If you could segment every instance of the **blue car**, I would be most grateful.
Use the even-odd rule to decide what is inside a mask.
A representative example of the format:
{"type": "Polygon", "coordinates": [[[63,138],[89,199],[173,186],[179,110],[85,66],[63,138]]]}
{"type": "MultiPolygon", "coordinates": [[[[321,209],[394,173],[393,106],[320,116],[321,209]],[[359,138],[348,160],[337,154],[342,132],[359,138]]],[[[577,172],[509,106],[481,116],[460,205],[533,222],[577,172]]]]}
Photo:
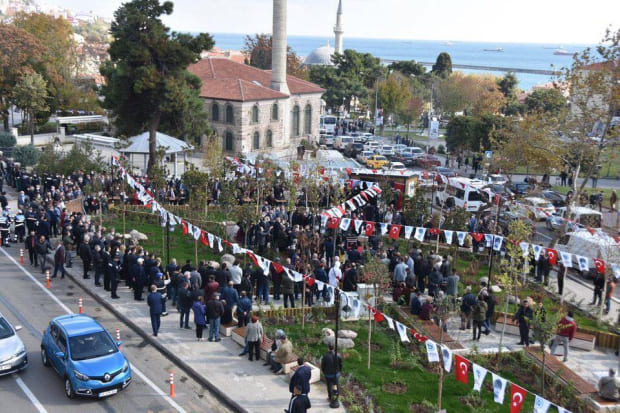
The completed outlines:
{"type": "Polygon", "coordinates": [[[107,331],[95,320],[87,315],[79,314],[73,314],[54,318],[44,332],[41,344],[41,356],[44,366],[52,366],[64,380],[66,397],[71,398],[78,396],[84,396],[101,398],[113,395],[126,388],[131,383],[131,368],[129,362],[119,350],[120,342],[115,342],[107,331]]]}

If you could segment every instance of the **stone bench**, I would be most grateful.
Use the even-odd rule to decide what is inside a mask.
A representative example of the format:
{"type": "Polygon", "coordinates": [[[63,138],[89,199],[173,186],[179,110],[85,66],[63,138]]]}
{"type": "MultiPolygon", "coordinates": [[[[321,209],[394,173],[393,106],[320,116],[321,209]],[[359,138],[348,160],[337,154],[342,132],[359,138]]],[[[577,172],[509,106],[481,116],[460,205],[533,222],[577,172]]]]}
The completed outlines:
{"type": "MultiPolygon", "coordinates": [[[[594,350],[595,346],[596,336],[589,334],[580,332],[576,332],[572,340],[569,344],[570,349],[578,349],[586,351],[590,351],[594,350]]],[[[557,345],[555,355],[563,355],[563,346],[557,345]]]]}
{"type": "MultiPolygon", "coordinates": [[[[312,384],[320,381],[320,369],[312,364],[308,362],[303,363],[310,368],[311,372],[310,383],[312,384]]],[[[291,367],[288,373],[289,381],[300,366],[296,365],[292,367],[291,367]]]]}
{"type": "MultiPolygon", "coordinates": [[[[245,327],[236,327],[232,326],[231,329],[231,336],[232,340],[238,344],[243,347],[245,346],[245,327]]],[[[273,340],[265,336],[260,346],[260,358],[267,361],[267,356],[270,351],[273,343],[273,340]]],[[[284,372],[287,375],[291,369],[297,365],[297,360],[299,357],[293,352],[285,363],[282,363],[284,372]]]]}
{"type": "MultiPolygon", "coordinates": [[[[225,324],[220,324],[220,334],[223,336],[227,337],[231,337],[232,335],[232,331],[237,328],[237,324],[238,323],[234,322],[229,324],[223,325],[225,324]]],[[[245,333],[244,336],[245,338],[245,333]]]]}
{"type": "Polygon", "coordinates": [[[503,330],[504,326],[504,319],[506,322],[505,333],[518,336],[520,335],[518,324],[510,318],[505,318],[504,316],[500,316],[497,320],[495,326],[495,331],[499,333],[503,330]]]}

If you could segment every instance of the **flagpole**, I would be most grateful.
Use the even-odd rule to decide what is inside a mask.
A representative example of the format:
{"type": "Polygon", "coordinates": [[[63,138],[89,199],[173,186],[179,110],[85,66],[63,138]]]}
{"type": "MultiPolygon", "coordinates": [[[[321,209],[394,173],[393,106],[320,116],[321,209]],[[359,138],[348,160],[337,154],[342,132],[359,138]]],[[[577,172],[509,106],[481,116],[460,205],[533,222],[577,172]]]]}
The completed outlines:
{"type": "Polygon", "coordinates": [[[500,206],[500,200],[501,199],[497,198],[496,207],[496,216],[494,221],[494,225],[492,235],[493,233],[493,238],[489,254],[490,255],[489,260],[488,280],[487,285],[488,288],[491,288],[492,272],[493,261],[494,253],[493,255],[495,238],[497,230],[497,223],[499,218],[500,206]]]}

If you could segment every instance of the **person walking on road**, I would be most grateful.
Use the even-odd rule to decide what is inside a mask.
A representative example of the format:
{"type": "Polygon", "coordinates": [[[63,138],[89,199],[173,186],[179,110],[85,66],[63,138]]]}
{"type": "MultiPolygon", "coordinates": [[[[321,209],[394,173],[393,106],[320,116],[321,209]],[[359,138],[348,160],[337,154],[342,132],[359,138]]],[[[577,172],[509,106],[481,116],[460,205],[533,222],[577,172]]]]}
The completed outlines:
{"type": "Polygon", "coordinates": [[[25,242],[25,248],[28,252],[30,265],[33,266],[38,266],[37,253],[37,247],[36,249],[37,242],[37,238],[34,230],[30,231],[30,235],[26,237],[25,242]]]}
{"type": "Polygon", "coordinates": [[[220,301],[218,293],[215,293],[212,299],[208,300],[206,305],[207,317],[209,321],[209,341],[211,342],[215,341],[217,342],[221,341],[220,334],[220,324],[221,318],[224,313],[225,309],[223,303],[220,301]]]}
{"type": "Polygon", "coordinates": [[[154,337],[158,336],[160,325],[162,310],[162,296],[157,290],[157,286],[151,285],[150,289],[151,293],[147,296],[147,303],[149,307],[152,328],[154,337]]]}
{"type": "Polygon", "coordinates": [[[483,326],[486,318],[487,304],[484,299],[483,295],[479,295],[476,303],[473,308],[473,312],[472,316],[473,322],[473,341],[479,340],[481,335],[483,326]]]}
{"type": "Polygon", "coordinates": [[[61,240],[57,240],[54,256],[54,272],[52,278],[57,278],[58,269],[61,273],[61,278],[64,279],[65,275],[65,270],[64,266],[65,260],[65,249],[61,240]]]}
{"type": "Polygon", "coordinates": [[[323,357],[321,361],[321,370],[326,380],[329,401],[333,400],[334,394],[337,394],[338,388],[338,381],[341,373],[342,365],[342,360],[341,356],[335,353],[333,344],[329,344],[327,353],[323,357]]]}
{"type": "Polygon", "coordinates": [[[189,314],[192,308],[193,303],[191,299],[191,293],[188,287],[188,283],[183,280],[177,290],[177,296],[179,308],[180,316],[180,328],[191,329],[189,326],[189,314]]]}
{"type": "Polygon", "coordinates": [[[604,302],[605,307],[604,312],[605,315],[609,314],[611,306],[611,299],[614,293],[616,285],[616,282],[613,276],[609,276],[607,282],[605,297],[604,302]]]}
{"type": "Polygon", "coordinates": [[[577,325],[573,318],[573,312],[569,310],[566,315],[560,321],[557,328],[557,332],[554,338],[553,337],[552,344],[550,350],[551,354],[555,356],[555,351],[558,345],[562,344],[564,348],[563,362],[566,362],[568,358],[569,348],[569,343],[573,338],[577,330],[577,325]]]}
{"type": "Polygon", "coordinates": [[[525,299],[517,312],[513,317],[513,321],[516,321],[519,327],[520,339],[518,345],[522,345],[529,346],[529,337],[530,323],[533,318],[533,312],[529,305],[529,300],[525,299]]]}
{"type": "Polygon", "coordinates": [[[36,244],[37,258],[41,266],[41,274],[45,273],[46,263],[46,258],[47,254],[51,249],[50,243],[45,237],[44,235],[41,235],[38,240],[36,244]]]}
{"type": "Polygon", "coordinates": [[[246,337],[248,345],[249,361],[254,361],[254,356],[257,362],[260,360],[260,346],[263,340],[263,334],[264,334],[262,325],[256,316],[252,316],[251,321],[246,327],[246,337]]]}
{"type": "Polygon", "coordinates": [[[605,284],[605,279],[604,275],[596,271],[596,275],[593,282],[594,286],[594,290],[593,301],[589,304],[596,306],[602,304],[602,294],[605,284]]]}
{"type": "Polygon", "coordinates": [[[194,320],[196,327],[196,335],[197,341],[203,341],[203,336],[202,338],[203,331],[206,326],[206,307],[203,303],[203,296],[199,294],[196,298],[193,303],[192,308],[194,315],[194,320]]]}

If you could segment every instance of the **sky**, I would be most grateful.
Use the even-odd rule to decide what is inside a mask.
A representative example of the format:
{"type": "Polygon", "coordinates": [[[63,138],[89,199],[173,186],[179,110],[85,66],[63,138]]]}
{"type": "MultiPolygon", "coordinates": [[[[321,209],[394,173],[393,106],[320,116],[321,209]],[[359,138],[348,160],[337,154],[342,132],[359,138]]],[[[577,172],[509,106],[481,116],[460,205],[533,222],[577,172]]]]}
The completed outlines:
{"type": "MultiPolygon", "coordinates": [[[[589,44],[598,43],[609,25],[617,30],[620,23],[620,0],[592,0],[585,2],[578,0],[523,0],[516,2],[501,0],[433,0],[427,1],[401,0],[343,0],[345,37],[386,38],[421,40],[483,41],[488,42],[524,42],[558,44],[589,44]]],[[[173,29],[177,31],[219,33],[239,33],[248,34],[271,31],[272,0],[176,0],[173,14],[163,20],[173,29]]],[[[288,35],[332,36],[338,0],[288,0],[288,35]]],[[[118,0],[47,0],[46,2],[71,9],[77,12],[93,12],[100,16],[112,18],[114,12],[123,2],[118,0]]]]}

